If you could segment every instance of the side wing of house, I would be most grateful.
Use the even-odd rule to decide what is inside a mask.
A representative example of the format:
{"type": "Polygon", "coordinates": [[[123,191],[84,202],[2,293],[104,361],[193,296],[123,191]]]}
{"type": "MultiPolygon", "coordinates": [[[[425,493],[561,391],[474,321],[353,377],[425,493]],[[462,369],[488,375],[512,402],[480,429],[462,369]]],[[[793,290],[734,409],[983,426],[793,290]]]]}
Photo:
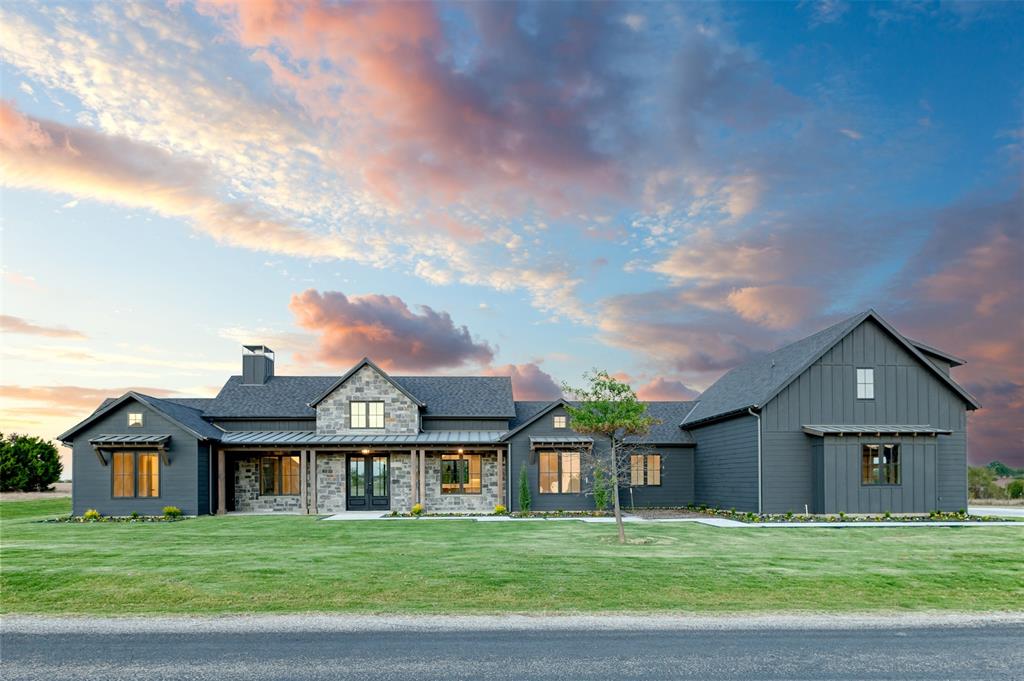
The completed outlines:
{"type": "Polygon", "coordinates": [[[210,513],[208,446],[167,416],[139,400],[127,399],[80,429],[72,439],[73,501],[73,514],[80,515],[89,509],[95,509],[104,515],[160,515],[164,506],[178,506],[187,516],[210,513]]]}
{"type": "Polygon", "coordinates": [[[757,512],[759,507],[758,488],[758,422],[755,416],[746,413],[698,427],[690,431],[697,444],[694,455],[695,483],[695,503],[718,508],[757,512]]]}
{"type": "Polygon", "coordinates": [[[874,319],[868,317],[763,406],[761,413],[763,511],[837,513],[924,512],[936,509],[955,510],[966,507],[966,410],[970,405],[918,357],[874,319]],[[822,435],[808,434],[808,425],[829,424],[822,435]]]}

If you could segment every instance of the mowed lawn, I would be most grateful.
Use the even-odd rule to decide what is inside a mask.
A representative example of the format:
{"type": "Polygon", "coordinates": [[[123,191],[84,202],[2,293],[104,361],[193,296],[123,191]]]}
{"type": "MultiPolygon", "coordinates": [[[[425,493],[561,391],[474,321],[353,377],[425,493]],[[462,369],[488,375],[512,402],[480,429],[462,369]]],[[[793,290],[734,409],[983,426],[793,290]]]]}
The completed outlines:
{"type": "Polygon", "coordinates": [[[692,523],[628,525],[628,535],[639,543],[617,545],[614,526],[567,521],[520,523],[481,523],[457,520],[326,522],[299,516],[208,517],[160,524],[67,524],[34,522],[69,512],[68,500],[0,502],[0,607],[4,613],[100,614],[300,612],[419,613],[470,613],[667,612],[706,613],[773,612],[987,611],[1024,609],[1024,527],[837,529],[721,529],[692,523]]]}

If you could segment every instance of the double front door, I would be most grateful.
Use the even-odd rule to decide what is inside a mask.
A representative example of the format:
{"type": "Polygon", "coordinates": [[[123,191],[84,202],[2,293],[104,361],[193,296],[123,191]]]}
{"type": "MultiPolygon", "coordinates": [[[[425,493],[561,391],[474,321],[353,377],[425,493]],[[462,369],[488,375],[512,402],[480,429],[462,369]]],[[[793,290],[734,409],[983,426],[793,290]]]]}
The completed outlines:
{"type": "Polygon", "coordinates": [[[390,506],[389,491],[389,455],[373,455],[351,454],[347,458],[347,510],[388,510],[390,506]]]}

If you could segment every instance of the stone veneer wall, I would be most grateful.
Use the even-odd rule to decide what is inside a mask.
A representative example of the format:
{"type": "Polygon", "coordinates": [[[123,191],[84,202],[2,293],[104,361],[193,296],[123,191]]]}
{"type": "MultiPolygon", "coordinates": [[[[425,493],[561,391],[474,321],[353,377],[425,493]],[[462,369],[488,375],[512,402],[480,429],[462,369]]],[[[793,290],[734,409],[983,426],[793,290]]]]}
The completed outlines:
{"type": "Polygon", "coordinates": [[[259,491],[259,457],[238,459],[235,474],[235,510],[241,512],[291,512],[296,513],[301,510],[300,496],[260,496],[259,491]]]}
{"type": "MultiPolygon", "coordinates": [[[[317,496],[318,514],[339,513],[346,510],[346,454],[330,453],[317,455],[317,496]]],[[[390,466],[389,480],[390,510],[408,512],[411,507],[410,457],[408,452],[389,452],[390,466]]]]}
{"type": "Polygon", "coordinates": [[[415,434],[419,432],[419,407],[393,385],[381,374],[369,366],[364,366],[334,391],[317,406],[317,434],[415,434]],[[350,429],[349,424],[350,413],[349,404],[350,400],[363,401],[384,401],[385,425],[384,429],[350,429]]]}
{"type": "Polygon", "coordinates": [[[426,469],[425,474],[426,485],[425,494],[425,512],[492,512],[496,504],[501,503],[502,495],[498,489],[498,475],[497,454],[482,454],[481,466],[482,470],[481,494],[440,494],[441,455],[428,452],[425,464],[426,469]]]}

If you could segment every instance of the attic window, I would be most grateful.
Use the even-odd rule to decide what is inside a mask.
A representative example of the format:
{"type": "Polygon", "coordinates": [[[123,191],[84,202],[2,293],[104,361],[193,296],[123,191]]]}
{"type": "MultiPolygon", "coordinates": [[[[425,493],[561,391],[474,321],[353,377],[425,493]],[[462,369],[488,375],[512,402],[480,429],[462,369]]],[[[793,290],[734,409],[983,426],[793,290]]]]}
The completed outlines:
{"type": "Polygon", "coordinates": [[[857,399],[874,399],[874,368],[859,368],[856,370],[857,386],[857,399]]]}
{"type": "Polygon", "coordinates": [[[133,427],[139,427],[143,426],[143,414],[138,412],[128,412],[128,426],[133,427]]]}
{"type": "Polygon", "coordinates": [[[563,415],[557,415],[553,417],[553,427],[556,429],[563,429],[567,427],[567,417],[563,415]]]}
{"type": "Polygon", "coordinates": [[[380,401],[350,401],[350,428],[357,429],[367,428],[376,429],[384,428],[385,424],[384,411],[384,402],[380,401]]]}

